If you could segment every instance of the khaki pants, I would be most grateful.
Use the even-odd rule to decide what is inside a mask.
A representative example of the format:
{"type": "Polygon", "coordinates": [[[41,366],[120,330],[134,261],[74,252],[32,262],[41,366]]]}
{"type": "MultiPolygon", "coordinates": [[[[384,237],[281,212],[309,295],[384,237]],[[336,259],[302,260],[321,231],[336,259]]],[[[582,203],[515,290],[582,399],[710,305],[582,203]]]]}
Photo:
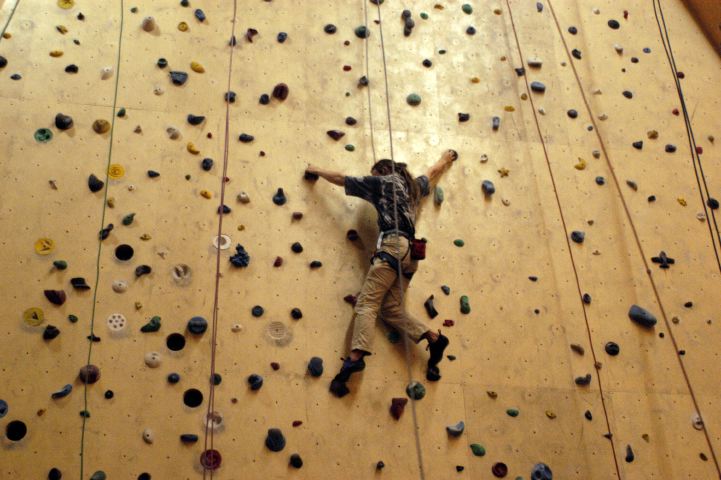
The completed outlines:
{"type": "MultiPolygon", "coordinates": [[[[397,272],[387,262],[375,257],[366,277],[354,309],[354,327],[351,348],[371,353],[372,344],[375,332],[375,322],[379,313],[385,322],[400,331],[408,334],[409,338],[417,343],[429,328],[422,322],[406,313],[400,301],[400,292],[402,288],[404,295],[410,281],[402,275],[400,287],[397,272]]],[[[397,258],[401,258],[401,268],[404,273],[415,272],[418,267],[418,261],[410,258],[409,240],[404,237],[393,234],[384,237],[379,251],[385,251],[397,258]]]]}

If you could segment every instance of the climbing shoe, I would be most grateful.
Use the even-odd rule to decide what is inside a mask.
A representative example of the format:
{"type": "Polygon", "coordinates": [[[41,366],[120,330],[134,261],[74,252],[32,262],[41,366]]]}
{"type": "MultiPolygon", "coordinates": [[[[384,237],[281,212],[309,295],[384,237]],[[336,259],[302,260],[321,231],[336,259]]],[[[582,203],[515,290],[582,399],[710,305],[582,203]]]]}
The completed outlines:
{"type": "Polygon", "coordinates": [[[336,397],[341,398],[350,392],[346,384],[346,382],[337,380],[334,379],[331,383],[329,388],[330,392],[334,394],[336,397]]]}
{"type": "Polygon", "coordinates": [[[352,362],[349,356],[348,358],[344,359],[343,365],[339,373],[333,379],[330,386],[330,391],[335,395],[340,398],[349,393],[349,389],[347,388],[346,383],[350,378],[351,374],[364,370],[365,364],[363,358],[352,362]]]}
{"type": "Polygon", "coordinates": [[[442,360],[444,352],[449,343],[449,339],[439,332],[439,336],[435,343],[429,343],[427,350],[430,350],[430,359],[429,357],[426,377],[428,381],[437,381],[441,378],[439,368],[438,370],[437,364],[442,360]]]}

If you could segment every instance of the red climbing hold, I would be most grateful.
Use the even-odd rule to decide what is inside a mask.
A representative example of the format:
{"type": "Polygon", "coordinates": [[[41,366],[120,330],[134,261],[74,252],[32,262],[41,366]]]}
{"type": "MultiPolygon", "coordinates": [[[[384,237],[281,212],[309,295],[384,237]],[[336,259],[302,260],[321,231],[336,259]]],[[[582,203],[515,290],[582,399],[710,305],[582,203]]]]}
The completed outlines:
{"type": "Polygon", "coordinates": [[[677,116],[679,115],[679,111],[678,108],[674,108],[672,111],[673,114],[677,116]]]}

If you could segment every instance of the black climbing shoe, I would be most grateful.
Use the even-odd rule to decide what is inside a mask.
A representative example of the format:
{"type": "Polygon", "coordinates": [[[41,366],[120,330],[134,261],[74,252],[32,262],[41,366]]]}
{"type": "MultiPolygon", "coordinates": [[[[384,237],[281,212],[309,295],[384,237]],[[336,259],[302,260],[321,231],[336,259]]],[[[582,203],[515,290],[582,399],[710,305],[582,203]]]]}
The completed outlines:
{"type": "Polygon", "coordinates": [[[428,348],[430,351],[430,357],[428,361],[428,366],[426,376],[427,380],[432,381],[437,381],[441,378],[439,368],[438,370],[437,364],[442,360],[444,352],[449,343],[449,339],[439,332],[439,336],[435,343],[429,343],[428,348]]]}
{"type": "Polygon", "coordinates": [[[329,388],[330,392],[334,394],[336,397],[341,398],[350,392],[345,382],[338,380],[334,379],[331,383],[329,388]]]}
{"type": "Polygon", "coordinates": [[[346,383],[350,378],[351,374],[357,372],[364,370],[365,364],[363,358],[356,361],[351,361],[349,356],[344,361],[340,372],[333,379],[330,386],[330,391],[335,395],[340,398],[349,393],[349,389],[347,388],[346,383]]]}

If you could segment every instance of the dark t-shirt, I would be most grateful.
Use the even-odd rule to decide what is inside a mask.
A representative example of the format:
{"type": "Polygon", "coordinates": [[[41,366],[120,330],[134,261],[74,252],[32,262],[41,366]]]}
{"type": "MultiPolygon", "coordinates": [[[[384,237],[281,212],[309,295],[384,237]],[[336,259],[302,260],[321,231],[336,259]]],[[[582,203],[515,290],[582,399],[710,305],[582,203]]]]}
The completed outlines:
{"type": "MultiPolygon", "coordinates": [[[[344,184],[346,195],[359,197],[373,204],[378,214],[378,224],[380,231],[395,230],[393,195],[394,183],[396,191],[398,210],[398,229],[415,236],[415,224],[416,206],[411,206],[410,196],[404,181],[399,174],[393,175],[355,177],[346,175],[344,184]]],[[[420,189],[421,195],[424,197],[430,194],[429,179],[425,174],[415,179],[420,189]]]]}

